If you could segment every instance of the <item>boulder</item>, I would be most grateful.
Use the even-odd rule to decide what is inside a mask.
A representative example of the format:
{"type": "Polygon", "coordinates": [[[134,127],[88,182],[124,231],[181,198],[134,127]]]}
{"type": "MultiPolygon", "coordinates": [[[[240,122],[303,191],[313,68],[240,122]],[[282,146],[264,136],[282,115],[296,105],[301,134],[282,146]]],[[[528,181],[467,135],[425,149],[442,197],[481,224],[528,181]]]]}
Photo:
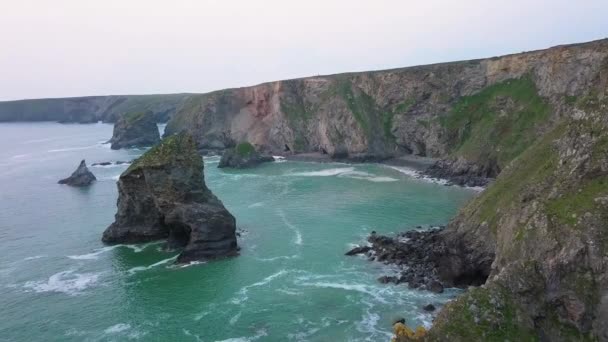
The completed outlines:
{"type": "Polygon", "coordinates": [[[77,187],[82,187],[90,185],[96,178],[93,173],[88,170],[85,160],[82,160],[77,168],[68,178],[62,179],[57,182],[60,184],[64,184],[77,187]]]}
{"type": "Polygon", "coordinates": [[[224,168],[228,167],[233,168],[245,168],[257,166],[261,163],[274,161],[273,156],[265,156],[256,151],[254,146],[247,142],[237,144],[234,148],[225,151],[223,154],[218,166],[220,168],[224,168]]]}
{"type": "Polygon", "coordinates": [[[202,157],[197,153],[196,145],[191,136],[186,133],[181,133],[165,139],[132,163],[117,181],[119,194],[115,221],[104,231],[102,239],[105,243],[136,243],[162,239],[167,239],[168,248],[183,250],[176,260],[180,263],[237,255],[236,226],[235,219],[223,205],[221,201],[207,188],[204,181],[202,157]]]}
{"type": "Polygon", "coordinates": [[[127,113],[121,116],[114,125],[113,136],[108,142],[111,143],[111,148],[116,149],[138,147],[147,147],[157,144],[160,140],[160,136],[157,124],[151,111],[145,112],[135,112],[127,113]]]}

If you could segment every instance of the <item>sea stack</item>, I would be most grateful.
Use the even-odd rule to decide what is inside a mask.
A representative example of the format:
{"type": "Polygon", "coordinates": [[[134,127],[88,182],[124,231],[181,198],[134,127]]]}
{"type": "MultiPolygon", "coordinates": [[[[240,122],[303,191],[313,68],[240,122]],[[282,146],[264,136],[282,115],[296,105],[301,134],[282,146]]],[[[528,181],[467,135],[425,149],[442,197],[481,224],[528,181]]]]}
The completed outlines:
{"type": "Polygon", "coordinates": [[[62,179],[57,182],[60,184],[64,184],[76,187],[80,187],[89,186],[92,182],[96,180],[96,178],[93,173],[88,170],[85,160],[82,160],[79,165],[77,169],[68,178],[62,179]]]}
{"type": "Polygon", "coordinates": [[[242,142],[235,146],[234,148],[226,150],[223,154],[218,166],[218,168],[244,168],[253,167],[265,162],[270,162],[275,160],[272,156],[265,156],[259,153],[251,143],[247,142],[242,142]]]}
{"type": "Polygon", "coordinates": [[[114,125],[113,135],[109,142],[111,143],[111,148],[116,149],[138,147],[145,147],[157,144],[160,140],[160,134],[152,112],[150,111],[143,111],[139,112],[133,112],[122,115],[114,125]]]}
{"type": "Polygon", "coordinates": [[[196,260],[205,260],[236,255],[238,250],[235,231],[236,225],[235,219],[223,205],[221,201],[207,188],[204,181],[202,157],[197,153],[196,143],[188,133],[181,133],[167,138],[133,162],[118,180],[119,197],[117,203],[118,208],[114,222],[104,231],[102,239],[105,243],[136,243],[162,239],[167,239],[168,248],[182,248],[182,253],[178,256],[177,263],[184,263],[196,260]]]}

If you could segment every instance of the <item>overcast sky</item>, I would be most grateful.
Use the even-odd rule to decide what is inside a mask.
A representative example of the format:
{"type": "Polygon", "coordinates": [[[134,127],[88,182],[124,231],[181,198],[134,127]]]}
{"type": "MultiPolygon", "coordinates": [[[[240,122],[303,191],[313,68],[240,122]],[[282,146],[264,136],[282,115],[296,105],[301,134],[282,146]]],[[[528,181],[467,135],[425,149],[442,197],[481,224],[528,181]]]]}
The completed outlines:
{"type": "Polygon", "coordinates": [[[92,95],[197,92],[251,85],[267,81],[321,74],[389,68],[492,56],[608,37],[608,0],[520,0],[500,1],[412,0],[176,0],[0,0],[0,99],[11,99],[92,95]]]}

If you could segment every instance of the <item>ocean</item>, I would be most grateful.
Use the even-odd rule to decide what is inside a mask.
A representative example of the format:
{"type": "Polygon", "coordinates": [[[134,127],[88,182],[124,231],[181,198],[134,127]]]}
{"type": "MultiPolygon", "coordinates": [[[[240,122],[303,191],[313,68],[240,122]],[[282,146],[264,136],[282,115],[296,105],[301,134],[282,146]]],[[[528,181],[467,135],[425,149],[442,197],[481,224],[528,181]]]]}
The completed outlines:
{"type": "Polygon", "coordinates": [[[442,294],[408,289],[406,285],[383,285],[375,279],[393,271],[390,266],[344,255],[354,244],[363,243],[371,231],[388,234],[423,226],[445,224],[465,202],[476,194],[474,190],[443,185],[414,177],[412,170],[377,164],[310,163],[283,160],[244,170],[217,169],[218,157],[205,157],[205,182],[235,217],[240,231],[240,256],[215,262],[174,265],[176,254],[163,251],[162,243],[107,246],[101,243],[101,234],[114,218],[117,196],[116,180],[128,165],[92,167],[93,162],[128,161],[144,153],[144,149],[112,150],[105,143],[112,135],[112,126],[107,124],[1,123],[0,131],[0,341],[279,341],[389,341],[392,319],[403,316],[410,326],[431,325],[433,315],[422,310],[422,306],[431,303],[439,307],[459,293],[458,289],[448,289],[442,294]],[[89,187],[82,189],[56,184],[74,171],[82,158],[99,180],[89,187]]]}

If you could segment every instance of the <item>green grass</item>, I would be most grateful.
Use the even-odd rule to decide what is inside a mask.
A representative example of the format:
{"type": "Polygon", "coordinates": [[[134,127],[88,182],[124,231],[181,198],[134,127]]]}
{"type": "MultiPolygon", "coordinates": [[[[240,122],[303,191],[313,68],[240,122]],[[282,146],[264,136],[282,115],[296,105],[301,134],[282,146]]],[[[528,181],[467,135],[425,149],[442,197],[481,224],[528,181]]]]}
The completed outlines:
{"type": "Polygon", "coordinates": [[[440,119],[441,124],[445,130],[448,138],[447,145],[452,147],[450,152],[454,156],[462,156],[471,161],[480,162],[487,160],[496,160],[500,168],[504,168],[508,163],[520,154],[536,140],[538,129],[547,119],[551,110],[550,106],[539,96],[533,80],[528,76],[520,78],[508,80],[488,87],[474,95],[461,98],[454,106],[450,114],[440,119]]]}
{"type": "Polygon", "coordinates": [[[254,146],[248,142],[242,142],[237,145],[236,144],[235,150],[238,156],[248,156],[252,154],[256,151],[254,146]]]}
{"type": "Polygon", "coordinates": [[[547,202],[547,213],[559,223],[575,226],[578,224],[578,219],[587,211],[592,211],[597,205],[595,199],[602,196],[608,195],[608,177],[602,177],[590,180],[567,192],[561,197],[551,200],[547,202]]]}
{"type": "Polygon", "coordinates": [[[178,155],[182,158],[186,158],[192,165],[199,165],[202,163],[202,159],[197,151],[195,142],[191,136],[185,133],[179,133],[164,139],[159,143],[144,153],[142,156],[135,160],[123,174],[126,174],[138,168],[160,166],[169,163],[178,155]]]}
{"type": "Polygon", "coordinates": [[[524,327],[517,319],[517,313],[518,309],[507,291],[497,286],[489,288],[475,288],[470,290],[465,294],[447,305],[442,314],[449,313],[449,319],[438,318],[435,325],[430,333],[430,340],[443,340],[447,339],[457,341],[537,341],[538,337],[530,330],[524,327]]]}
{"type": "Polygon", "coordinates": [[[496,233],[498,218],[499,220],[498,209],[507,210],[515,204],[521,202],[519,199],[525,190],[535,185],[548,179],[557,168],[559,158],[552,145],[553,140],[561,136],[565,131],[567,125],[563,124],[555,128],[527,150],[515,161],[511,165],[511,167],[503,171],[494,184],[489,187],[479,196],[467,205],[464,210],[474,214],[480,223],[484,221],[488,222],[490,229],[496,233]]]}
{"type": "Polygon", "coordinates": [[[139,111],[137,112],[131,112],[124,114],[124,119],[125,119],[127,123],[131,124],[137,121],[142,119],[147,115],[149,115],[149,113],[144,111],[139,111]]]}
{"type": "Polygon", "coordinates": [[[337,92],[346,102],[349,109],[363,131],[369,136],[373,133],[370,128],[371,122],[374,118],[377,111],[377,107],[372,97],[362,92],[355,96],[350,80],[340,80],[337,85],[337,92]]]}

